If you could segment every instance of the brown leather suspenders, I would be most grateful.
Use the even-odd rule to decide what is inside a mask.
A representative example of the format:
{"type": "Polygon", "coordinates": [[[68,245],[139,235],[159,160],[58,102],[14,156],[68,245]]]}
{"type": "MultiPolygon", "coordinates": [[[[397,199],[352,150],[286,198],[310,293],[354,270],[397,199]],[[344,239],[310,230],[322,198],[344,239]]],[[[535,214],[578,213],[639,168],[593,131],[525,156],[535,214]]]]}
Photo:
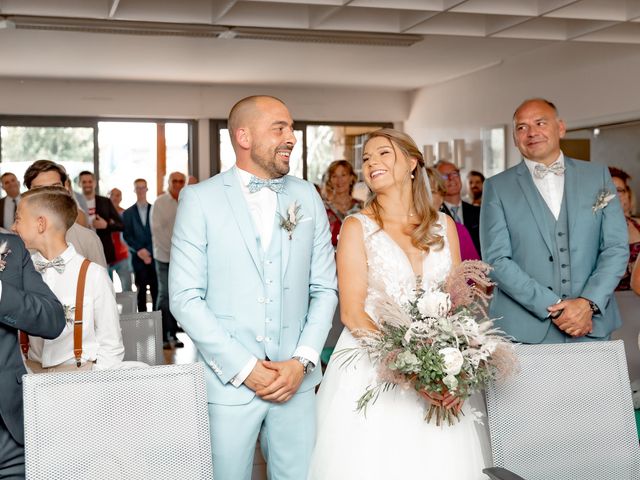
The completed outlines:
{"type": "MultiPolygon", "coordinates": [[[[83,303],[86,280],[86,276],[88,268],[91,262],[87,259],[84,259],[80,269],[77,286],[74,322],[74,355],[77,367],[81,367],[82,343],[83,311],[83,303]]],[[[26,359],[28,355],[29,343],[28,336],[25,332],[21,331],[19,333],[19,337],[21,349],[26,359]]]]}

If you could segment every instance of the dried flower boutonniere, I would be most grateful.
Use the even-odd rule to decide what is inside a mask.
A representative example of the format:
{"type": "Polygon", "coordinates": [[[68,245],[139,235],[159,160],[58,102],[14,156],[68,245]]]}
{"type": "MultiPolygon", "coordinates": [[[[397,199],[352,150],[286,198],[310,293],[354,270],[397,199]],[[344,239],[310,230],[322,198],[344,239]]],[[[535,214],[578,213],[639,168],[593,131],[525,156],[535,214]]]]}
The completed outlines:
{"type": "Polygon", "coordinates": [[[611,192],[607,189],[602,189],[604,190],[600,190],[596,198],[596,201],[592,208],[594,215],[598,211],[604,209],[608,205],[611,200],[615,198],[616,194],[611,192]]]}
{"type": "Polygon", "coordinates": [[[66,321],[70,328],[72,328],[74,324],[75,320],[75,309],[76,309],[75,305],[72,306],[64,304],[63,307],[65,317],[66,321]]]}
{"type": "Polygon", "coordinates": [[[11,251],[8,247],[8,241],[5,240],[1,245],[0,243],[0,272],[4,271],[4,270],[6,266],[6,258],[11,252],[11,251]]]}
{"type": "Polygon", "coordinates": [[[285,217],[279,213],[280,219],[280,225],[288,234],[290,241],[292,238],[293,232],[299,221],[302,217],[302,214],[300,214],[300,206],[295,201],[291,204],[290,204],[287,210],[287,216],[285,217]]]}

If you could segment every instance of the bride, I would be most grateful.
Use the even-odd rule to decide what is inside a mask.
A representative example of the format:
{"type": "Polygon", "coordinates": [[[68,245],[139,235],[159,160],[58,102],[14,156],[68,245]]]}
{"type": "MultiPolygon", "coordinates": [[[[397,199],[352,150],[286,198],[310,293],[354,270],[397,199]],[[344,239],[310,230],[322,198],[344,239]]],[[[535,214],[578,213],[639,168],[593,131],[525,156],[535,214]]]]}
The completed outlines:
{"type": "MultiPolygon", "coordinates": [[[[451,268],[460,262],[459,246],[454,221],[431,207],[422,155],[411,138],[405,134],[391,129],[382,129],[372,133],[365,144],[363,158],[363,175],[374,196],[361,213],[348,217],[341,230],[337,256],[341,319],[345,327],[334,351],[356,346],[357,330],[378,329],[373,306],[382,293],[403,304],[413,297],[417,286],[427,287],[443,281],[451,268]]],[[[486,478],[482,473],[488,454],[488,436],[483,426],[473,420],[472,402],[477,410],[481,410],[482,400],[476,397],[463,402],[451,395],[428,400],[451,408],[462,409],[461,421],[453,426],[438,427],[423,420],[428,401],[412,389],[397,388],[381,393],[377,401],[368,407],[366,415],[356,411],[356,401],[376,379],[377,371],[365,355],[346,366],[340,358],[330,361],[318,394],[318,432],[308,480],[386,480],[416,478],[435,480],[470,480],[486,478]]]]}

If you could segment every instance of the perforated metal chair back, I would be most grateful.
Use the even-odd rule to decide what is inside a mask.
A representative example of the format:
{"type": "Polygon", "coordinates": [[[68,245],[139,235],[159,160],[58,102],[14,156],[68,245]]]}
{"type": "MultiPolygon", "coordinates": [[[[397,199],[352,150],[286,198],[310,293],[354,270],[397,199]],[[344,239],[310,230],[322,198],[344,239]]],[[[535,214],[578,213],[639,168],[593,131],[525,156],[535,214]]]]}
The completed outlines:
{"type": "Polygon", "coordinates": [[[143,362],[149,365],[164,365],[164,358],[162,350],[162,319],[160,310],[152,312],[142,312],[120,315],[120,323],[125,350],[124,361],[136,361],[143,362]]]}
{"type": "Polygon", "coordinates": [[[203,364],[192,364],[86,372],[59,373],[28,375],[24,376],[25,452],[27,480],[158,480],[175,479],[212,480],[212,470],[207,400],[203,364]]]}
{"type": "Polygon", "coordinates": [[[487,408],[493,458],[496,466],[505,468],[528,480],[638,480],[640,476],[640,452],[623,345],[622,341],[545,345],[517,345],[516,350],[520,363],[520,372],[506,382],[489,384],[487,390],[487,408]]]}
{"type": "Polygon", "coordinates": [[[119,307],[120,314],[126,314],[133,313],[137,312],[137,294],[134,292],[116,292],[116,301],[119,307]]]}

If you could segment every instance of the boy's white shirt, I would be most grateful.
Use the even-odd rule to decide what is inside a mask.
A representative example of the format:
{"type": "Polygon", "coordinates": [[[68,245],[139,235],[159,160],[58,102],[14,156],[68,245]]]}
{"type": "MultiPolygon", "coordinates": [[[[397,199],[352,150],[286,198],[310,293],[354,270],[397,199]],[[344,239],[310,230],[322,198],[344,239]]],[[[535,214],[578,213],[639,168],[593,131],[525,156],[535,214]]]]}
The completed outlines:
{"type": "MultiPolygon", "coordinates": [[[[91,262],[87,272],[83,308],[83,329],[82,362],[95,361],[94,369],[108,369],[119,365],[125,356],[121,333],[118,310],[112,283],[105,268],[91,262]]],[[[44,368],[65,364],[75,364],[75,358],[73,352],[73,325],[69,318],[73,319],[74,311],[67,315],[67,324],[60,336],[52,340],[45,340],[41,338],[30,336],[29,359],[41,363],[44,368]]],[[[53,268],[48,268],[42,273],[43,279],[65,308],[75,308],[77,283],[80,269],[84,257],[77,253],[72,244],[60,255],[65,263],[64,273],[59,273],[53,268]]],[[[48,261],[39,253],[32,254],[32,260],[48,261]]]]}

